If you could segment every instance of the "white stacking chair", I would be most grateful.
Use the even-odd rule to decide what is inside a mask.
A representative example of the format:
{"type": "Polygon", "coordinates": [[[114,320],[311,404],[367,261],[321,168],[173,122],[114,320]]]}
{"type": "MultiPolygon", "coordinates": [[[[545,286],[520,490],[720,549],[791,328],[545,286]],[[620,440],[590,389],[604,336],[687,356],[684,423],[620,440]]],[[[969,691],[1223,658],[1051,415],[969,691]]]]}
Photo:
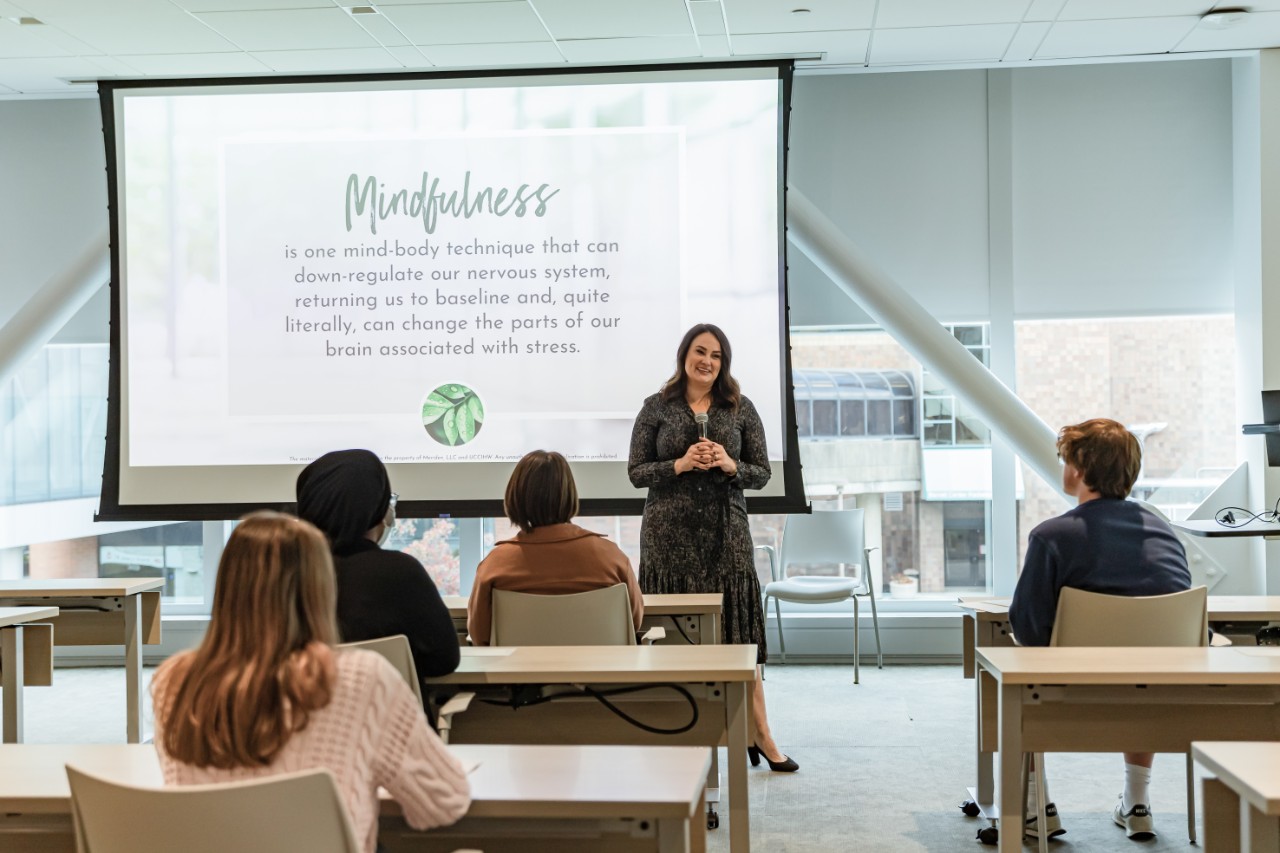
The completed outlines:
{"type": "MultiPolygon", "coordinates": [[[[635,632],[628,587],[620,582],[612,586],[582,593],[562,594],[533,594],[494,589],[491,600],[492,611],[490,645],[497,646],[637,645],[635,632]]],[[[649,644],[665,636],[664,628],[656,627],[648,630],[638,641],[649,644]]]]}
{"type": "MultiPolygon", "coordinates": [[[[411,688],[421,706],[423,702],[420,679],[417,674],[408,638],[401,634],[370,640],[346,643],[339,646],[340,649],[361,649],[378,653],[388,660],[404,678],[411,688]]],[[[448,743],[454,714],[466,710],[475,695],[474,692],[460,692],[448,699],[437,711],[437,731],[443,742],[448,743]]]]}
{"type": "MultiPolygon", "coordinates": [[[[1192,647],[1209,645],[1207,614],[1207,587],[1199,586],[1188,590],[1157,596],[1128,596],[1101,594],[1068,587],[1061,589],[1050,646],[1102,647],[1192,647]]],[[[1193,844],[1196,840],[1194,772],[1193,760],[1189,751],[1186,756],[1188,837],[1193,844]]],[[[1038,786],[1036,801],[1036,826],[1046,827],[1045,806],[1049,801],[1046,784],[1038,786]]],[[[1045,778],[1043,754],[1036,754],[1035,760],[1042,782],[1045,778]]],[[[1039,851],[1047,852],[1047,833],[1040,832],[1039,851]]],[[[1023,757],[1024,800],[1028,767],[1028,756],[1023,757]]]]}
{"type": "Polygon", "coordinates": [[[810,604],[852,602],[854,614],[854,642],[855,684],[860,682],[859,597],[864,595],[870,602],[876,643],[878,668],[884,667],[874,586],[870,570],[871,552],[878,549],[865,547],[864,512],[860,508],[787,515],[779,550],[769,546],[756,546],[769,554],[772,581],[763,590],[764,606],[767,612],[769,600],[773,600],[778,629],[780,660],[785,663],[786,654],[780,601],[810,604]],[[838,564],[843,567],[841,576],[786,575],[790,565],[838,564]]]}
{"type": "Polygon", "coordinates": [[[72,815],[78,853],[253,853],[277,853],[288,850],[305,850],[309,853],[362,853],[363,847],[357,840],[333,778],[327,770],[311,770],[234,783],[147,788],[124,785],[94,776],[68,765],[66,769],[72,797],[72,815]]]}

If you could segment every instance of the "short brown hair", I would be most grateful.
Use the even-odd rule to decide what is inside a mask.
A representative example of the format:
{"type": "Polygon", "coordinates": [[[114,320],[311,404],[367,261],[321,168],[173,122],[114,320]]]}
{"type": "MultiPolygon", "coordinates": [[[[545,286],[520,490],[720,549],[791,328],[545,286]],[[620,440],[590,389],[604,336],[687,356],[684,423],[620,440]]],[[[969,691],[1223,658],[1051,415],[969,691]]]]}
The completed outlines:
{"type": "Polygon", "coordinates": [[[223,769],[268,766],[294,734],[306,728],[310,713],[329,705],[337,670],[332,647],[337,641],[335,574],[325,535],[309,523],[277,512],[259,512],[245,517],[232,533],[221,556],[207,634],[198,649],[174,656],[159,669],[152,683],[157,729],[156,740],[171,757],[185,764],[223,769]]]}
{"type": "Polygon", "coordinates": [[[1080,472],[1086,487],[1108,498],[1125,499],[1129,494],[1141,470],[1141,447],[1136,437],[1119,422],[1102,417],[1063,427],[1058,436],[1057,447],[1059,457],[1080,472]]]}
{"type": "Polygon", "coordinates": [[[528,453],[517,463],[509,480],[504,497],[504,510],[509,520],[526,533],[537,527],[568,522],[578,513],[578,498],[575,481],[567,461],[559,452],[536,450],[528,453]]]}

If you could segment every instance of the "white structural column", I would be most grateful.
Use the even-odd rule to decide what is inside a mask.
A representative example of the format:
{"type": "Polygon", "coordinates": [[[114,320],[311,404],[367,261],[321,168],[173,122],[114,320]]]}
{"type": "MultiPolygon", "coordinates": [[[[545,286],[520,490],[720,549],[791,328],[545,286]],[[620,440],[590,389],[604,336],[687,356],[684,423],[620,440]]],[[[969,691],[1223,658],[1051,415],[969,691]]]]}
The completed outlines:
{"type": "Polygon", "coordinates": [[[63,272],[43,284],[18,310],[0,331],[0,383],[4,382],[61,329],[110,278],[109,242],[104,231],[88,243],[84,250],[67,265],[63,272]]]}
{"type": "MultiPolygon", "coordinates": [[[[1280,197],[1280,50],[1264,50],[1256,57],[1233,59],[1233,170],[1235,286],[1236,366],[1226,381],[1235,381],[1237,390],[1237,416],[1240,424],[1262,422],[1260,391],[1280,389],[1280,297],[1280,197]]],[[[1280,493],[1280,468],[1269,468],[1262,437],[1238,437],[1241,458],[1249,461],[1249,503],[1256,511],[1271,507],[1280,493]]],[[[1265,543],[1265,593],[1280,592],[1280,542],[1265,543]]]]}
{"type": "Polygon", "coordinates": [[[788,240],[802,251],[855,302],[980,415],[991,428],[1000,433],[1022,459],[1056,490],[1061,488],[1055,432],[975,358],[912,297],[861,255],[854,243],[794,187],[787,188],[788,240]]]}

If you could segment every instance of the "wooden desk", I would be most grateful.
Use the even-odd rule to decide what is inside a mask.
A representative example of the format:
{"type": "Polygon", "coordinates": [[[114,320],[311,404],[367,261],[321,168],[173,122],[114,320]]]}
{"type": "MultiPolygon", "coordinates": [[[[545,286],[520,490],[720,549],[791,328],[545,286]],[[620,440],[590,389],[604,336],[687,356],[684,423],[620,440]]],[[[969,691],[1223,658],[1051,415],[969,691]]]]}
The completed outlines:
{"type": "MultiPolygon", "coordinates": [[[[723,607],[722,594],[644,595],[644,615],[642,630],[657,626],[665,627],[668,635],[658,644],[719,644],[721,640],[720,621],[723,607]]],[[[450,612],[461,641],[467,636],[467,598],[462,596],[442,596],[450,612]]]]}
{"type": "Polygon", "coordinates": [[[1239,526],[1228,526],[1219,524],[1215,519],[1197,520],[1169,521],[1171,526],[1189,535],[1210,538],[1254,537],[1261,536],[1267,539],[1280,538],[1280,523],[1255,520],[1239,526]]]}
{"type": "Polygon", "coordinates": [[[1192,745],[1193,758],[1217,778],[1205,778],[1202,799],[1206,853],[1264,853],[1276,853],[1280,848],[1280,743],[1224,742],[1197,742],[1192,745]]]}
{"type": "Polygon", "coordinates": [[[29,579],[0,581],[0,606],[56,606],[60,612],[53,620],[55,645],[122,645],[124,649],[126,680],[127,741],[133,744],[142,740],[141,698],[142,644],[159,645],[161,636],[160,601],[164,578],[142,578],[138,579],[29,579]]]}
{"type": "Polygon", "coordinates": [[[979,725],[979,760],[991,761],[993,749],[998,747],[1000,779],[999,816],[1003,827],[998,843],[1004,853],[1022,850],[1023,803],[1020,781],[1021,756],[1025,752],[1186,752],[1195,740],[1239,740],[1280,739],[1280,648],[1129,648],[981,648],[976,651],[980,687],[990,681],[998,714],[998,730],[994,739],[979,725]]]}
{"type": "MultiPolygon", "coordinates": [[[[592,698],[575,698],[513,708],[473,701],[470,708],[454,717],[450,743],[647,744],[717,746],[728,741],[730,849],[735,853],[750,851],[746,764],[748,692],[755,679],[755,647],[750,645],[463,648],[459,669],[450,675],[424,680],[427,686],[449,685],[486,692],[485,688],[507,688],[522,685],[681,685],[693,695],[700,714],[696,726],[681,735],[658,735],[645,732],[616,717],[592,698]]],[[[652,691],[642,699],[632,697],[620,702],[630,714],[651,725],[673,728],[689,721],[689,706],[683,698],[667,691],[652,691]]]]}
{"type": "Polygon", "coordinates": [[[17,743],[23,740],[23,713],[22,690],[25,685],[48,686],[52,680],[52,652],[53,632],[50,624],[30,624],[46,623],[58,615],[58,607],[0,607],[0,689],[3,693],[3,743],[17,743]]]}
{"type": "MultiPolygon", "coordinates": [[[[702,783],[711,757],[705,748],[494,746],[450,747],[464,762],[481,762],[470,778],[473,800],[467,815],[455,826],[421,833],[406,828],[397,803],[383,796],[381,835],[391,852],[410,844],[414,850],[451,851],[461,846],[477,846],[489,853],[609,850],[672,853],[701,850],[706,840],[699,809],[702,783]]],[[[155,788],[163,784],[156,753],[151,745],[0,745],[0,848],[8,853],[35,851],[76,851],[64,765],[69,762],[91,773],[131,785],[155,788]]]]}
{"type": "MultiPolygon", "coordinates": [[[[980,647],[1013,646],[1012,631],[1008,623],[1009,598],[973,597],[962,597],[956,605],[963,611],[963,658],[965,678],[974,678],[974,650],[980,647]]],[[[1241,621],[1267,621],[1280,620],[1280,596],[1211,596],[1207,598],[1208,622],[1241,621]]]]}

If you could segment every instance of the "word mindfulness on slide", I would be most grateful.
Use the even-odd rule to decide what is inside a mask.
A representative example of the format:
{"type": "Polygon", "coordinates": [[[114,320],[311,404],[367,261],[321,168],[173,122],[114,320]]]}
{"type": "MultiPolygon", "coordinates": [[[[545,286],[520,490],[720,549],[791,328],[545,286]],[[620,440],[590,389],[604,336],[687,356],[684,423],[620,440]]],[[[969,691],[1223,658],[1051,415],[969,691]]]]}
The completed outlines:
{"type": "Polygon", "coordinates": [[[468,220],[478,215],[523,217],[531,212],[538,217],[546,216],[548,201],[560,192],[545,182],[536,187],[524,182],[516,187],[471,186],[472,173],[469,169],[464,175],[461,189],[440,189],[441,179],[423,170],[420,188],[388,190],[385,184],[372,175],[363,178],[354,172],[347,180],[345,196],[347,232],[352,231],[357,220],[367,214],[370,232],[376,235],[379,222],[396,217],[419,218],[426,233],[434,234],[440,214],[468,220]]]}

